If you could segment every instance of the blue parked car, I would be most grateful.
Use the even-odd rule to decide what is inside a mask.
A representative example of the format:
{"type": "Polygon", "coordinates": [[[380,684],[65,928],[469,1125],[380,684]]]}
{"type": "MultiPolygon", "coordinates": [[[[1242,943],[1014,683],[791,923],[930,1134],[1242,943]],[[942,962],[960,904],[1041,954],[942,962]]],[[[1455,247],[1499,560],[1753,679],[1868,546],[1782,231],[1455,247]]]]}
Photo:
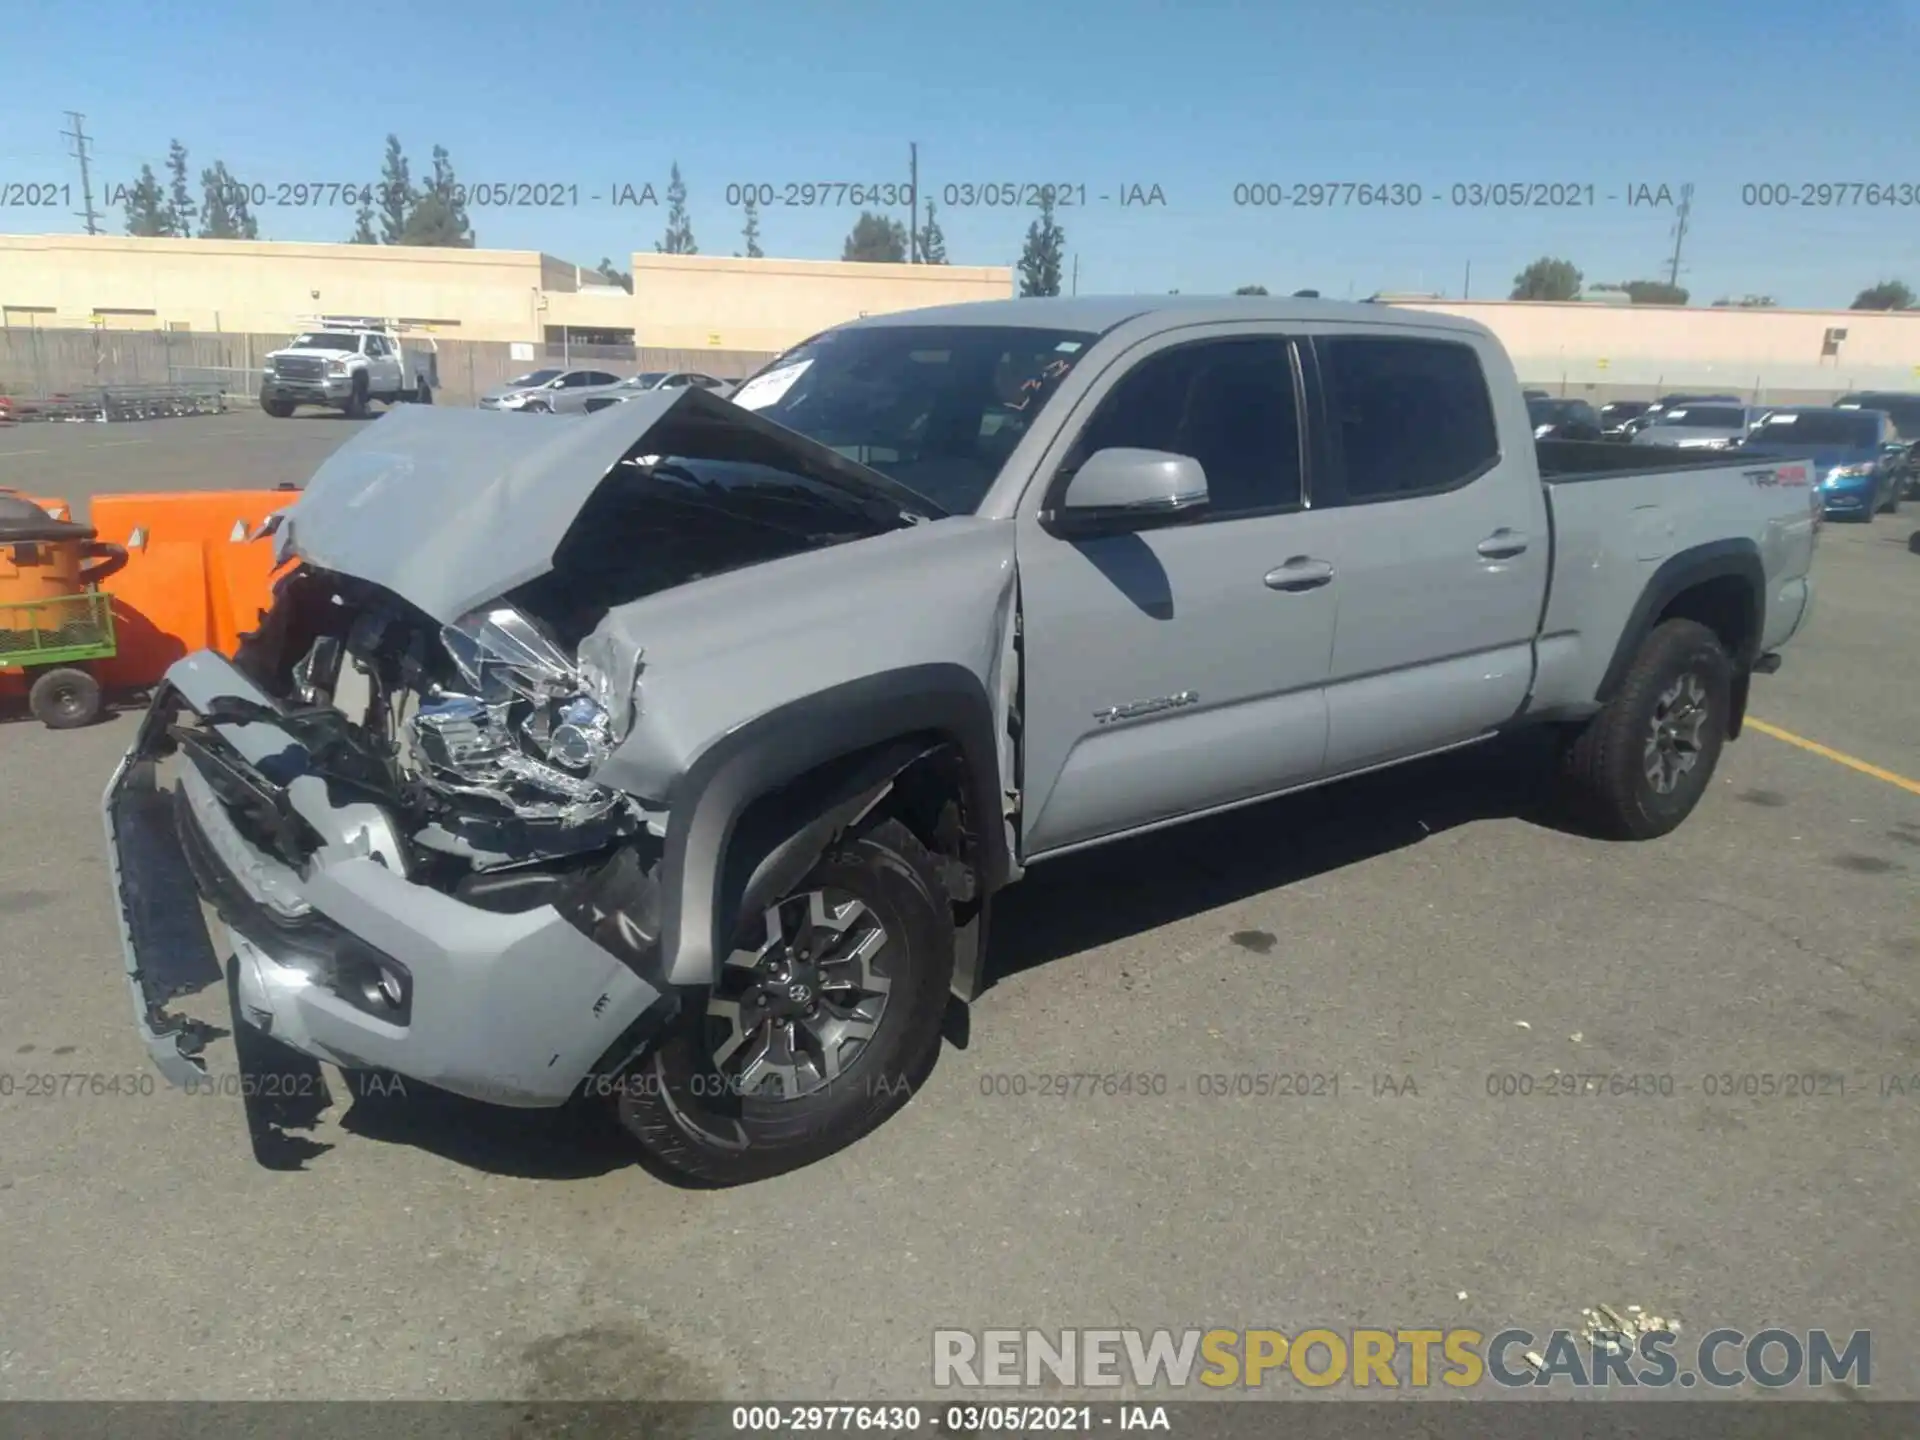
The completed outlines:
{"type": "Polygon", "coordinates": [[[1864,409],[1813,407],[1779,407],[1771,409],[1749,430],[1742,448],[1773,456],[1809,459],[1815,466],[1826,516],[1851,516],[1869,524],[1877,513],[1897,513],[1905,476],[1906,448],[1886,413],[1864,409]]]}

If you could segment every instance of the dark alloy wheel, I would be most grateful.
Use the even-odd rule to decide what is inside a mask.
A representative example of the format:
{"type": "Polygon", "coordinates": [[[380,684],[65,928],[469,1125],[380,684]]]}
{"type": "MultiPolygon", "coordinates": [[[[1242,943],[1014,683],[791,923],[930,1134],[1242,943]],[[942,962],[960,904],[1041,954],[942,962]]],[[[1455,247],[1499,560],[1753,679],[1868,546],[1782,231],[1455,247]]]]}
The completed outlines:
{"type": "Polygon", "coordinates": [[[687,1016],[622,1078],[616,1099],[620,1121],[656,1161],[685,1178],[712,1186],[763,1179],[814,1162],[856,1141],[905,1104],[936,1058],[953,964],[952,911],[932,859],[912,833],[890,819],[837,843],[792,893],[746,924],[702,1008],[687,1016]]]}
{"type": "Polygon", "coordinates": [[[67,666],[45,670],[37,676],[29,690],[29,707],[32,714],[50,729],[72,729],[90,724],[99,718],[102,710],[102,692],[98,681],[86,671],[67,666]]]}
{"type": "Polygon", "coordinates": [[[1668,833],[1684,821],[1704,794],[1724,744],[1731,710],[1732,664],[1717,634],[1691,620],[1669,620],[1656,627],[1644,641],[1615,697],[1575,736],[1566,753],[1565,773],[1577,809],[1602,833],[1618,839],[1651,839],[1668,833]]]}

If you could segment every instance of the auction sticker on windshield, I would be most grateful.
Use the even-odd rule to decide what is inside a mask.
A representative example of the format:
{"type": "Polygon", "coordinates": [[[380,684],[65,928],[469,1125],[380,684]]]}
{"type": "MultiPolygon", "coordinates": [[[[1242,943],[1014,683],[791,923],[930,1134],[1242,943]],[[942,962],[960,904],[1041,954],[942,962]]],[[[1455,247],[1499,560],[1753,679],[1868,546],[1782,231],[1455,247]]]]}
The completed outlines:
{"type": "Polygon", "coordinates": [[[810,358],[759,376],[749,382],[730,398],[735,405],[752,411],[777,403],[814,362],[810,358]]]}

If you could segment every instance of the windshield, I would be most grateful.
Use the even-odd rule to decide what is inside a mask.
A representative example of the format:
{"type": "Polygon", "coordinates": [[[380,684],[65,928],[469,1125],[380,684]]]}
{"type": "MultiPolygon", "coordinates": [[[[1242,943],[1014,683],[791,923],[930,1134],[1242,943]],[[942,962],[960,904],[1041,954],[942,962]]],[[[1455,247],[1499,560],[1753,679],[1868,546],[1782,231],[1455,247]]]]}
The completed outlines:
{"type": "Polygon", "coordinates": [[[542,369],[519,376],[508,382],[508,388],[523,388],[544,385],[559,377],[565,372],[559,369],[542,369]]]}
{"type": "Polygon", "coordinates": [[[1785,411],[1771,413],[1752,433],[1752,443],[1762,446],[1769,444],[1838,446],[1853,448],[1870,448],[1878,443],[1877,424],[1868,414],[1833,410],[1785,411]]]}
{"type": "Polygon", "coordinates": [[[318,349],[357,352],[360,346],[357,335],[326,332],[313,332],[297,336],[289,348],[300,349],[318,349]]]}
{"type": "Polygon", "coordinates": [[[1740,429],[1745,425],[1745,412],[1738,408],[1706,406],[1688,406],[1663,412],[1660,421],[1662,427],[1740,429]]]}
{"type": "Polygon", "coordinates": [[[827,332],[785,354],[735,391],[731,400],[908,486],[954,514],[976,510],[1011,451],[1096,337],[1092,334],[1009,326],[872,326],[827,332]]]}

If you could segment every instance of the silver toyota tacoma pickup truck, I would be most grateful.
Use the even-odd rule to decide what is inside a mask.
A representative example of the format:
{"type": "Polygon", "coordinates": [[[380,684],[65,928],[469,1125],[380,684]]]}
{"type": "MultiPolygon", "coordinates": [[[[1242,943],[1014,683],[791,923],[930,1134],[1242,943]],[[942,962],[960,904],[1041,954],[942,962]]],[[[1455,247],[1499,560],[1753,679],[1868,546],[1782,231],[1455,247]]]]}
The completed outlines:
{"type": "Polygon", "coordinates": [[[555,1107],[600,1093],[660,1166],[707,1185],[765,1178],[843,1148],[898,1108],[935,1060],[947,998],[980,990],[993,894],[1054,856],[1541,724],[1563,737],[1567,794],[1605,835],[1644,840],[1673,830],[1701,799],[1760,673],[1809,616],[1818,501],[1805,460],[1695,459],[1603,444],[1535,441],[1512,364],[1486,329],[1461,320],[1361,303],[1190,297],[989,302],[862,319],[796,346],[724,400],[693,389],[659,392],[558,428],[497,414],[409,407],[389,414],[327,459],[276,533],[291,570],[235,659],[200,651],[171,667],[103,802],[135,1020],[158,1067],[180,1085],[206,1084],[208,1044],[229,1032],[178,1002],[223,982],[242,1066],[404,1078],[506,1106],[555,1107]]]}

